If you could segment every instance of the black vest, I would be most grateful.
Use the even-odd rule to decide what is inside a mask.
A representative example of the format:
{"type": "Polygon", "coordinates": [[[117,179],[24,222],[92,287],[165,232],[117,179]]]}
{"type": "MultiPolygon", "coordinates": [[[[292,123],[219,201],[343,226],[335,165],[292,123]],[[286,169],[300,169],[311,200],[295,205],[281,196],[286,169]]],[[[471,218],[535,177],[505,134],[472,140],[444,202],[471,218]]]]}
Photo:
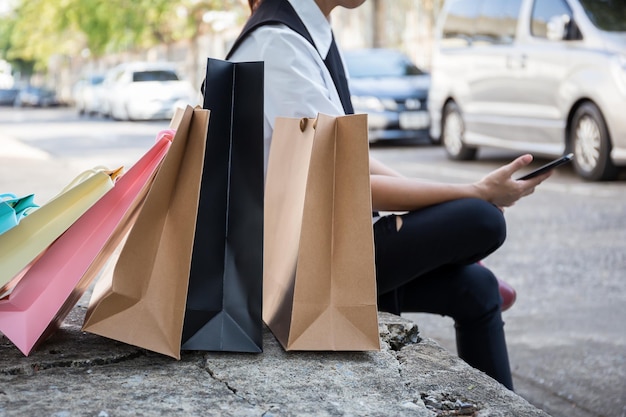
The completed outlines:
{"type": "MultiPolygon", "coordinates": [[[[262,0],[261,4],[250,17],[226,57],[227,61],[231,57],[245,38],[256,29],[264,25],[275,24],[283,24],[303,37],[316,49],[313,39],[303,23],[291,5],[287,0],[262,0]]],[[[329,52],[325,60],[320,54],[332,78],[341,101],[345,114],[355,114],[351,101],[349,88],[341,58],[333,35],[333,38],[329,52]]],[[[374,216],[378,216],[378,212],[373,212],[374,216]]]]}
{"type": "MultiPolygon", "coordinates": [[[[245,38],[256,29],[264,25],[279,24],[285,25],[306,39],[314,48],[315,46],[313,39],[303,23],[291,5],[287,0],[263,0],[260,5],[250,17],[226,57],[227,61],[231,57],[245,38]]],[[[333,36],[332,42],[327,58],[322,57],[327,68],[330,73],[338,93],[345,113],[348,114],[353,114],[354,112],[350,97],[350,93],[343,65],[333,36]]]]}

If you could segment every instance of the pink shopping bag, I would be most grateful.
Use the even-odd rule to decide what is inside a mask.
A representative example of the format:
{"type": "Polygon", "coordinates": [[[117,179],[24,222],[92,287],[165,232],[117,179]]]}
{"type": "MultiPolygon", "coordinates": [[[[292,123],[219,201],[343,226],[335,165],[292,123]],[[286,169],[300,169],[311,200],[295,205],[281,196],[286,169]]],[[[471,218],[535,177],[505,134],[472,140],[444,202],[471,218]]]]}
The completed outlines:
{"type": "Polygon", "coordinates": [[[114,187],[86,212],[39,257],[28,269],[9,295],[0,300],[0,331],[8,338],[26,355],[57,329],[60,324],[83,294],[132,225],[159,165],[169,149],[173,135],[172,131],[165,131],[152,148],[125,174],[118,180],[114,187]]]}
{"type": "Polygon", "coordinates": [[[82,215],[91,207],[105,194],[114,187],[114,182],[122,172],[122,168],[110,171],[102,167],[97,167],[83,172],[79,175],[55,197],[38,209],[26,217],[16,226],[0,234],[0,286],[16,284],[15,277],[39,256],[82,215]]]}

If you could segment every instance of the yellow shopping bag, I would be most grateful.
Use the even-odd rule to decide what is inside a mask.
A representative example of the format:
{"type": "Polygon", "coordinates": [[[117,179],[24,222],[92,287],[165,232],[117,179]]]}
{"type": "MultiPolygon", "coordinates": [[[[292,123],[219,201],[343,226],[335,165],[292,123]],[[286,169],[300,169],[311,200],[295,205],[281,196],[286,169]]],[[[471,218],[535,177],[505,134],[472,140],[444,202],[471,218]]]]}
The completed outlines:
{"type": "Polygon", "coordinates": [[[0,287],[4,286],[15,277],[64,232],[84,213],[108,191],[113,187],[115,179],[120,175],[122,168],[112,171],[101,169],[92,170],[80,175],[57,196],[22,220],[18,225],[0,235],[0,287]]]}

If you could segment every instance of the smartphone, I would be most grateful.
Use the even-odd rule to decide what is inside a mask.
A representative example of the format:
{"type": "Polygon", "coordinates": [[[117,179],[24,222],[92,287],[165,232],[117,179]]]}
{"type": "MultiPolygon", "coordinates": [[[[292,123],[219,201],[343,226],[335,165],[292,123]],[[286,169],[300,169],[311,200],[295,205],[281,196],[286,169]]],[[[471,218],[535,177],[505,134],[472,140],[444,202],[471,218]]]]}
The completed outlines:
{"type": "Polygon", "coordinates": [[[518,180],[527,180],[535,177],[555,168],[561,165],[571,161],[573,158],[573,152],[563,156],[550,162],[531,172],[517,179],[518,180]]]}

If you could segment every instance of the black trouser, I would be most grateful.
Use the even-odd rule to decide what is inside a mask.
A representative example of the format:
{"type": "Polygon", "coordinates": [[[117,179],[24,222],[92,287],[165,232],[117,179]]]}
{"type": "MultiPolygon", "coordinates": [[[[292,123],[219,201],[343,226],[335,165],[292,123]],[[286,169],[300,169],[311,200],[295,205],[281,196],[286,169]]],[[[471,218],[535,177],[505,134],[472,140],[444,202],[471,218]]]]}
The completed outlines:
{"type": "Polygon", "coordinates": [[[453,318],[455,322],[457,347],[459,356],[472,366],[483,371],[510,389],[513,387],[501,313],[501,298],[496,277],[486,268],[476,263],[500,247],[506,237],[506,225],[501,211],[491,204],[479,199],[462,199],[395,216],[386,216],[375,223],[374,228],[379,309],[397,314],[404,312],[423,312],[439,314],[453,318]]]}

